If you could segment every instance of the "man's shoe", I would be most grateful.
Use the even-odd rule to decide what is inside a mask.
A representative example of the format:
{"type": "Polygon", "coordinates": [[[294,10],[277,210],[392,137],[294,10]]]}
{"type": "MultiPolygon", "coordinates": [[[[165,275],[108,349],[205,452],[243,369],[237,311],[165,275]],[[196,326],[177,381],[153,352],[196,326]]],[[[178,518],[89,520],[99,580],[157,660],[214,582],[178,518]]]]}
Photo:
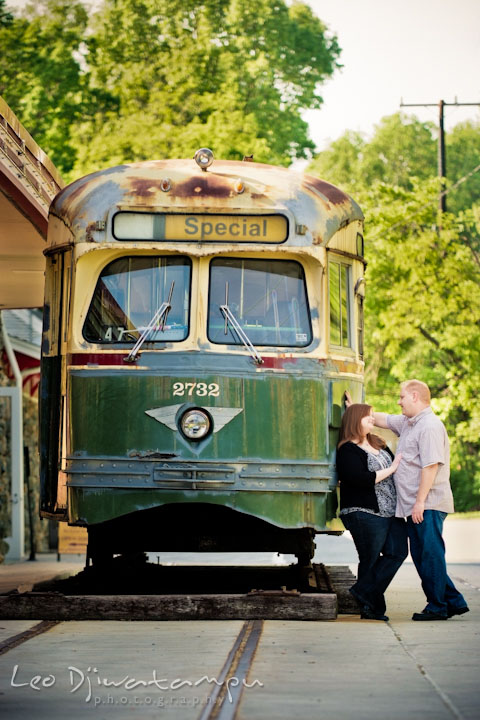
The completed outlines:
{"type": "Polygon", "coordinates": [[[456,608],[448,608],[447,612],[448,618],[450,618],[456,615],[461,615],[466,613],[470,611],[468,606],[462,606],[464,607],[456,608]]]}
{"type": "Polygon", "coordinates": [[[448,616],[433,612],[428,610],[425,610],[419,613],[414,613],[412,616],[412,620],[416,621],[420,621],[447,620],[448,616]]]}
{"type": "Polygon", "coordinates": [[[361,614],[360,615],[361,619],[365,619],[383,621],[387,622],[389,620],[388,616],[382,614],[378,614],[373,611],[367,606],[363,606],[361,610],[361,614]]]}

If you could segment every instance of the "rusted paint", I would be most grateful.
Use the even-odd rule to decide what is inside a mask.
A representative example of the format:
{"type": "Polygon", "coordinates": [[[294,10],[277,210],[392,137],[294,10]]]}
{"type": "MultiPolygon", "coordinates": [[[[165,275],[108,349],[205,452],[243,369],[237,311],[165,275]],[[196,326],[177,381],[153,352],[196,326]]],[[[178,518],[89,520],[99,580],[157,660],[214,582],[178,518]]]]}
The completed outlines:
{"type": "Polygon", "coordinates": [[[94,242],[95,238],[92,234],[95,230],[95,221],[91,222],[89,222],[86,227],[86,240],[89,242],[94,242]]]}
{"type": "Polygon", "coordinates": [[[349,196],[337,187],[321,179],[305,174],[302,186],[309,190],[313,187],[318,192],[334,205],[346,204],[350,202],[349,196]]]}
{"type": "Polygon", "coordinates": [[[161,179],[153,179],[133,178],[131,182],[131,188],[127,194],[128,195],[134,195],[139,198],[152,199],[156,196],[161,188],[161,179]]]}
{"type": "Polygon", "coordinates": [[[265,201],[269,196],[267,192],[259,193],[261,192],[251,192],[250,194],[250,198],[254,201],[265,201]]]}
{"type": "Polygon", "coordinates": [[[334,360],[332,362],[335,369],[340,373],[359,374],[363,372],[363,364],[353,361],[334,360]]]}
{"type": "Polygon", "coordinates": [[[287,358],[283,357],[263,357],[263,362],[260,369],[262,368],[269,369],[284,369],[286,364],[296,364],[299,358],[295,357],[291,357],[287,358]]]}
{"type": "Polygon", "coordinates": [[[54,201],[54,205],[60,208],[65,201],[72,204],[80,197],[84,189],[92,180],[92,175],[90,175],[73,182],[58,193],[54,201]]]}
{"type": "Polygon", "coordinates": [[[162,160],[122,165],[92,174],[73,183],[60,193],[52,204],[51,213],[65,223],[75,236],[75,242],[91,242],[104,244],[112,240],[111,228],[101,235],[92,231],[91,222],[106,218],[113,206],[121,210],[138,209],[151,212],[198,212],[199,208],[215,213],[249,213],[273,211],[287,215],[298,225],[303,225],[308,229],[301,239],[292,231],[285,245],[298,247],[326,245],[334,234],[348,222],[362,221],[363,216],[359,207],[347,194],[327,182],[283,168],[258,163],[216,160],[208,172],[202,172],[192,160],[162,160]],[[168,176],[172,186],[168,193],[162,192],[161,183],[168,176]],[[245,185],[246,191],[239,195],[235,190],[235,183],[239,180],[245,185]]]}
{"type": "Polygon", "coordinates": [[[185,198],[194,197],[208,197],[227,198],[236,195],[232,182],[226,182],[223,178],[207,172],[199,176],[193,177],[172,186],[171,194],[177,197],[185,198]]]}
{"type": "MultiPolygon", "coordinates": [[[[70,208],[74,209],[76,205],[85,206],[91,197],[97,203],[102,202],[107,205],[111,202],[110,196],[105,197],[105,187],[110,185],[112,177],[120,178],[132,166],[128,165],[120,165],[87,175],[73,182],[64,188],[55,198],[52,204],[51,210],[57,215],[61,217],[65,207],[67,214],[70,208]],[[98,191],[101,186],[102,190],[102,197],[98,197],[98,191]]],[[[118,197],[119,184],[117,178],[114,182],[118,197]]]]}

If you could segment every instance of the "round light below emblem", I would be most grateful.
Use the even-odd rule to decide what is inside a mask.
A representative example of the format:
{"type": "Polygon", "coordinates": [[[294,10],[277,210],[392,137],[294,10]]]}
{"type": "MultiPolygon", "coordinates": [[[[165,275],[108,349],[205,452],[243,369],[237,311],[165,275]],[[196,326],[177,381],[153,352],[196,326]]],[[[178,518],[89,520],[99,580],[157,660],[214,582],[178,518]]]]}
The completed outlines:
{"type": "Polygon", "coordinates": [[[211,425],[209,416],[203,411],[196,409],[186,411],[180,421],[180,426],[183,433],[188,439],[195,440],[199,440],[203,438],[208,434],[211,425]]]}

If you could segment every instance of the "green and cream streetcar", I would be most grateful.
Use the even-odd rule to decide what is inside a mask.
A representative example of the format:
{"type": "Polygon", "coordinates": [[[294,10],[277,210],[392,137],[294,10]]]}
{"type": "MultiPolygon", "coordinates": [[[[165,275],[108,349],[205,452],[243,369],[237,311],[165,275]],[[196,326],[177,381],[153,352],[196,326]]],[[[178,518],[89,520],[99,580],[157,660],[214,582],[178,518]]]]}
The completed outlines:
{"type": "Polygon", "coordinates": [[[47,259],[41,395],[42,515],[88,528],[90,559],[96,564],[117,553],[136,551],[275,551],[295,554],[303,564],[313,556],[315,533],[330,532],[336,513],[335,447],[344,392],[347,387],[358,402],[362,399],[364,267],[361,210],[349,196],[327,182],[282,168],[249,162],[213,161],[212,151],[201,149],[192,160],[168,160],[128,164],[97,172],[72,183],[58,194],[50,210],[47,259]]]}

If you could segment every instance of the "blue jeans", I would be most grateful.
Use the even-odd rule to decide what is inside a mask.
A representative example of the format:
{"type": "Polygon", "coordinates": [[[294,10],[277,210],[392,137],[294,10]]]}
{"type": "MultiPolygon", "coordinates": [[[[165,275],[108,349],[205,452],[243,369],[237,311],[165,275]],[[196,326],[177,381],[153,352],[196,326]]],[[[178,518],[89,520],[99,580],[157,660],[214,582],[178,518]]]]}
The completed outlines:
{"type": "Polygon", "coordinates": [[[356,511],[341,516],[342,521],[351,534],[359,556],[358,574],[357,581],[352,588],[352,592],[356,598],[371,608],[375,613],[384,614],[386,607],[384,595],[385,591],[408,554],[406,523],[403,518],[383,517],[360,511],[356,511]]]}
{"type": "Polygon", "coordinates": [[[424,510],[424,520],[418,524],[413,523],[411,516],[407,518],[407,528],[410,545],[410,552],[414,563],[421,580],[422,587],[427,599],[426,610],[447,616],[450,609],[458,609],[467,605],[463,596],[456,588],[447,574],[445,555],[445,546],[442,535],[443,523],[447,513],[434,510],[424,510]]]}

